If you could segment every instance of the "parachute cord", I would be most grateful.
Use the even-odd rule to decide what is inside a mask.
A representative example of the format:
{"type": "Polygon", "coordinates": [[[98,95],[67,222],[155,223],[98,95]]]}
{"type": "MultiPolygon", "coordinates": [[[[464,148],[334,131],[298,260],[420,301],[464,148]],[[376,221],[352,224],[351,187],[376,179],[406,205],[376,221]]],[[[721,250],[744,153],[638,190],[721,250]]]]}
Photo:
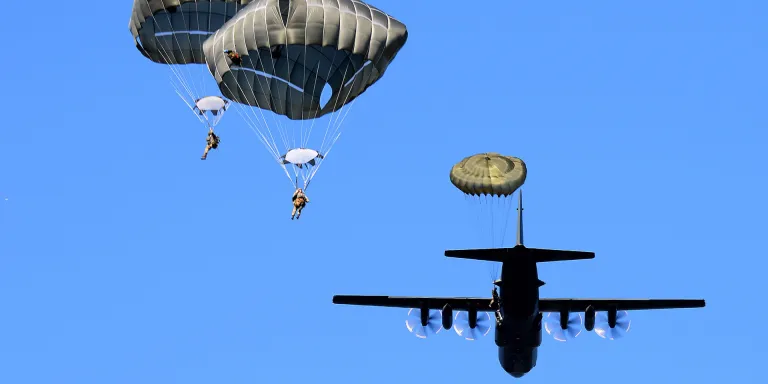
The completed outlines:
{"type": "MultiPolygon", "coordinates": [[[[187,32],[186,34],[188,42],[190,47],[194,46],[191,41],[191,31],[190,27],[187,22],[184,12],[180,12],[182,21],[184,27],[187,32]]],[[[194,91],[196,96],[201,95],[197,87],[198,84],[196,84],[189,68],[186,68],[187,72],[190,76],[191,87],[194,91]]],[[[183,51],[181,51],[182,56],[185,60],[185,64],[188,63],[183,51]]],[[[194,62],[194,54],[193,52],[189,62],[194,62]]],[[[195,7],[197,4],[197,0],[195,0],[195,7]]],[[[225,6],[225,15],[226,13],[226,4],[225,6]]],[[[178,46],[181,46],[180,42],[178,46]]],[[[178,38],[177,41],[178,44],[178,38]]]]}
{"type": "MultiPolygon", "coordinates": [[[[328,136],[333,119],[331,118],[326,129],[323,140],[321,144],[321,148],[324,148],[325,143],[328,136]]],[[[334,105],[333,110],[336,110],[338,103],[339,99],[338,94],[335,101],[334,100],[334,105]]],[[[349,64],[345,69],[343,76],[342,74],[342,79],[346,79],[346,74],[349,68],[349,64]]],[[[347,96],[348,97],[351,91],[351,86],[347,96]]]]}
{"type": "Polygon", "coordinates": [[[514,204],[513,203],[511,199],[512,194],[506,197],[505,201],[508,205],[507,210],[504,227],[502,234],[502,245],[503,247],[504,239],[506,236],[508,225],[509,220],[511,213],[511,209],[514,204]]]}
{"type": "MultiPolygon", "coordinates": [[[[277,153],[278,159],[280,156],[280,150],[279,150],[273,134],[272,133],[266,118],[262,109],[258,107],[258,101],[257,104],[257,108],[260,113],[265,126],[271,138],[277,153]]],[[[269,79],[267,84],[267,88],[269,92],[265,92],[264,88],[258,80],[254,76],[254,82],[257,82],[262,92],[270,95],[270,99],[273,104],[274,102],[271,92],[271,79],[269,79]]],[[[279,124],[273,114],[273,122],[277,123],[279,132],[285,145],[285,137],[282,131],[279,126],[279,124]]],[[[248,85],[249,89],[254,89],[253,85],[248,78],[247,73],[244,76],[248,85]]],[[[243,95],[246,94],[240,85],[240,81],[236,81],[238,88],[243,95]]],[[[243,43],[245,43],[245,28],[243,28],[243,43]]],[[[235,30],[233,30],[232,38],[234,43],[235,35],[235,30]]],[[[275,67],[273,58],[272,61],[273,72],[275,67]]],[[[255,112],[251,109],[250,111],[255,117],[255,112]]],[[[265,23],[266,21],[266,13],[265,15],[265,23]]],[[[217,68],[218,71],[218,65],[217,68]]]]}
{"type": "MultiPolygon", "coordinates": [[[[249,127],[260,139],[267,149],[273,156],[275,160],[282,169],[292,185],[295,185],[293,180],[290,174],[285,165],[280,159],[280,155],[275,151],[277,151],[276,144],[274,149],[269,143],[266,137],[258,128],[254,129],[254,125],[253,125],[247,121],[238,107],[238,112],[249,127]]],[[[250,121],[250,117],[245,114],[248,118],[250,121]]]]}
{"type": "Polygon", "coordinates": [[[236,109],[251,130],[256,134],[268,150],[273,156],[278,162],[280,157],[276,149],[273,145],[261,131],[255,123],[247,113],[243,113],[239,108],[236,109]]]}
{"type": "MultiPolygon", "coordinates": [[[[259,107],[259,111],[261,112],[261,118],[264,123],[269,134],[272,140],[271,145],[264,132],[263,134],[259,128],[258,130],[258,125],[254,123],[252,119],[248,116],[248,120],[244,119],[246,123],[251,129],[255,133],[261,138],[263,143],[269,152],[270,151],[273,155],[275,160],[278,164],[283,170],[291,185],[295,185],[293,180],[291,177],[289,172],[285,166],[280,159],[280,154],[275,141],[265,117],[263,112],[259,107]]],[[[241,93],[245,95],[245,93],[238,81],[236,81],[238,88],[241,93]]],[[[215,64],[215,71],[217,75],[221,76],[218,68],[218,64],[215,64]]],[[[255,116],[258,120],[258,115],[256,115],[254,111],[249,111],[255,116]]],[[[225,85],[230,92],[232,92],[229,86],[225,82],[225,85]]],[[[242,112],[238,108],[238,112],[243,116],[242,112]]],[[[218,35],[219,31],[217,31],[215,35],[218,35]]],[[[261,87],[262,91],[263,93],[263,87],[261,87]]],[[[213,49],[216,49],[215,45],[213,49]]],[[[248,81],[250,86],[250,81],[248,81]]],[[[246,116],[248,114],[246,111],[246,116]]],[[[234,40],[234,33],[233,38],[234,40]]]]}
{"type": "MultiPolygon", "coordinates": [[[[322,108],[317,108],[315,111],[312,119],[312,123],[309,130],[309,135],[311,135],[314,126],[316,121],[317,121],[317,116],[322,108]]],[[[327,74],[325,78],[329,78],[332,70],[333,69],[333,65],[329,65],[329,69],[327,74]]],[[[335,58],[337,55],[339,51],[335,49],[333,58],[330,62],[330,63],[334,63],[335,62],[335,58]]],[[[318,67],[319,69],[319,64],[318,67]]]]}
{"type": "MultiPolygon", "coordinates": [[[[264,138],[263,142],[269,151],[273,153],[276,161],[283,167],[287,177],[293,183],[289,173],[280,160],[279,150],[272,134],[263,112],[259,109],[261,113],[261,118],[265,125],[271,139],[271,144],[267,144],[270,142],[266,139],[266,135],[262,133],[257,124],[250,124],[249,125],[252,130],[257,129],[259,134],[264,138]],[[274,145],[274,150],[272,149],[274,145]]],[[[239,81],[236,81],[237,86],[241,94],[245,94],[245,92],[240,85],[239,81]]],[[[215,64],[215,70],[217,75],[221,76],[218,69],[218,64],[215,64]]],[[[231,93],[232,91],[229,86],[225,83],[224,84],[231,93]]],[[[251,110],[250,112],[258,119],[258,116],[251,110]]],[[[253,87],[250,84],[246,76],[246,81],[248,81],[249,87],[253,87]]],[[[253,121],[249,115],[249,120],[253,123],[253,121]]],[[[249,110],[250,109],[246,109],[246,115],[249,110]]],[[[218,35],[218,30],[215,35],[218,35]]],[[[234,33],[233,35],[233,41],[234,39],[234,33]]]]}
{"type": "MultiPolygon", "coordinates": [[[[308,134],[305,138],[304,123],[305,125],[304,112],[304,98],[306,94],[305,92],[302,92],[302,98],[301,102],[302,108],[301,112],[302,116],[301,122],[301,126],[300,130],[302,135],[301,140],[301,147],[306,147],[309,138],[308,134]]],[[[315,72],[315,80],[313,86],[312,95],[314,96],[316,88],[320,62],[318,62],[318,68],[315,72]]],[[[304,44],[304,60],[303,65],[306,69],[307,45],[307,44],[304,44]]],[[[311,12],[310,12],[306,18],[307,22],[310,19],[315,10],[314,7],[310,7],[308,3],[308,8],[312,8],[311,12]]],[[[303,85],[302,90],[306,85],[306,70],[303,73],[303,85]]],[[[305,23],[305,28],[304,35],[306,38],[308,23],[305,23]]]]}
{"type": "Polygon", "coordinates": [[[178,89],[175,89],[175,92],[188,107],[193,113],[198,120],[203,124],[206,124],[206,120],[205,122],[202,118],[201,119],[199,114],[194,112],[194,107],[191,106],[179,91],[178,89]]]}
{"type": "MultiPolygon", "coordinates": [[[[187,90],[191,97],[194,99],[196,95],[193,92],[190,87],[184,79],[186,78],[180,73],[185,69],[183,68],[178,68],[175,73],[177,77],[187,90]]],[[[172,56],[165,48],[161,42],[160,46],[165,54],[163,55],[168,64],[172,68],[174,68],[175,57],[171,60],[172,56]]],[[[173,29],[173,23],[169,13],[165,10],[166,17],[172,30],[170,30],[172,38],[178,46],[182,46],[179,42],[173,29]]],[[[145,0],[148,9],[153,9],[149,4],[149,0],[145,0]]],[[[153,22],[157,27],[157,22],[156,24],[153,17],[153,22]]],[[[160,40],[155,36],[156,40],[159,42],[160,40]]],[[[187,69],[187,74],[189,75],[188,67],[187,69]]]]}

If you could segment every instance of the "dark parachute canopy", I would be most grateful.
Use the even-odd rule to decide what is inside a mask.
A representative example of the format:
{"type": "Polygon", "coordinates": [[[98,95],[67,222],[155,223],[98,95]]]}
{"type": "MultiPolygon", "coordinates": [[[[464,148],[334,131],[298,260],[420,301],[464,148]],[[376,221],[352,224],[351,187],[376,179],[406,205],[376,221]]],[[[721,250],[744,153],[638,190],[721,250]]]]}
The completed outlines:
{"type": "Polygon", "coordinates": [[[203,43],[204,59],[223,96],[246,110],[241,115],[296,187],[306,188],[341,134],[341,126],[355,99],[381,78],[407,39],[408,34],[405,25],[382,11],[359,0],[253,0],[203,43]],[[313,128],[320,118],[329,120],[321,142],[309,143],[313,128]],[[344,113],[333,113],[348,105],[344,113]],[[296,173],[293,178],[286,165],[296,173]],[[273,112],[269,120],[264,112],[273,112]],[[270,126],[279,132],[271,132],[270,126]],[[282,149],[277,145],[282,140],[282,149]]]}
{"type": "Polygon", "coordinates": [[[197,64],[200,69],[204,68],[203,43],[251,0],[134,0],[129,27],[138,50],[146,57],[156,63],[165,64],[172,75],[172,83],[179,96],[202,123],[209,128],[213,128],[218,124],[227,108],[227,101],[218,96],[209,96],[212,92],[206,88],[206,81],[210,81],[210,75],[201,70],[195,71],[190,68],[197,64]]]}
{"type": "Polygon", "coordinates": [[[452,167],[450,174],[450,179],[454,186],[466,194],[473,195],[509,196],[515,192],[525,181],[527,174],[527,169],[525,164],[520,158],[493,153],[482,153],[467,157],[452,167]]]}
{"type": "Polygon", "coordinates": [[[408,35],[405,25],[378,9],[359,0],[254,0],[203,44],[207,64],[224,96],[236,102],[272,111],[293,120],[311,119],[336,111],[353,100],[383,76],[387,67],[405,43],[408,35]],[[241,66],[233,66],[224,51],[234,51],[242,57],[241,66]],[[320,105],[320,96],[327,84],[333,90],[330,99],[325,106],[320,105]]]}
{"type": "Polygon", "coordinates": [[[154,62],[166,64],[204,64],[205,60],[202,50],[203,42],[250,1],[248,0],[134,0],[131,19],[129,26],[137,47],[142,54],[154,62]]]}

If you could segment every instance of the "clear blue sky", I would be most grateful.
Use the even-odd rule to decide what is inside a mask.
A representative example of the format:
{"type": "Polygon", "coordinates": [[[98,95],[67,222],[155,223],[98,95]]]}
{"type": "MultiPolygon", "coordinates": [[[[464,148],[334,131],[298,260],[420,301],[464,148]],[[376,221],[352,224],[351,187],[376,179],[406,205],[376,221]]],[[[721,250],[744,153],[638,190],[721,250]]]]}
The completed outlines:
{"type": "Polygon", "coordinates": [[[627,338],[613,343],[587,333],[572,343],[558,343],[545,336],[537,367],[523,382],[589,381],[598,383],[761,382],[766,354],[765,259],[766,176],[765,159],[768,91],[765,17],[768,7],[764,1],[503,1],[471,6],[465,1],[378,1],[373,3],[406,23],[410,39],[382,80],[361,96],[344,124],[344,134],[310,189],[311,202],[299,222],[289,220],[291,186],[238,114],[227,114],[221,124],[222,146],[204,162],[199,160],[206,133],[174,93],[166,70],[138,54],[127,29],[131,0],[76,5],[60,1],[38,6],[13,1],[4,5],[1,105],[6,106],[0,172],[0,249],[0,382],[9,384],[202,383],[388,383],[513,381],[499,366],[492,338],[470,343],[449,332],[427,341],[415,338],[404,328],[405,310],[333,306],[333,294],[482,296],[490,294],[487,264],[444,258],[444,249],[477,247],[475,223],[463,216],[464,199],[448,181],[449,167],[465,156],[488,150],[523,157],[530,172],[525,186],[527,245],[596,251],[596,260],[542,265],[543,297],[706,298],[706,309],[633,313],[633,330],[627,338]]]}

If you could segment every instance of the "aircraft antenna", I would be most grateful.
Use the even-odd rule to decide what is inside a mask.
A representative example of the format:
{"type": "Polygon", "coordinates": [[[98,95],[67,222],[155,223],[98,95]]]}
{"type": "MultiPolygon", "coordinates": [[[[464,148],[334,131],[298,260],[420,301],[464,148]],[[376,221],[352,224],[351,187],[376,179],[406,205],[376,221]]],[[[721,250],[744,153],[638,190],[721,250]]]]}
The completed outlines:
{"type": "Polygon", "coordinates": [[[517,246],[524,246],[523,231],[523,217],[522,194],[522,190],[518,190],[518,206],[517,210],[518,212],[517,235],[517,246]]]}

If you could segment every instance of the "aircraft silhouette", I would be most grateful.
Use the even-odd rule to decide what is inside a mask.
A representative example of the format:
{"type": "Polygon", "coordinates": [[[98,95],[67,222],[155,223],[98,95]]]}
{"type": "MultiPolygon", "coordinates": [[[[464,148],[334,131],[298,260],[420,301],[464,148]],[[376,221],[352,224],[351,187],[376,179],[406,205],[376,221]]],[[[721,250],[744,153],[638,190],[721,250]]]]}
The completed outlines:
{"type": "Polygon", "coordinates": [[[517,246],[510,248],[455,250],[444,251],[446,257],[502,262],[501,278],[493,283],[501,290],[499,295],[494,286],[492,298],[455,297],[451,298],[348,295],[334,295],[333,304],[410,308],[414,308],[408,313],[411,319],[406,322],[408,329],[419,337],[425,338],[428,331],[435,332],[453,327],[459,335],[472,340],[489,332],[491,323],[495,321],[495,342],[499,349],[499,361],[503,369],[512,376],[519,378],[532,370],[536,365],[538,348],[541,344],[543,313],[549,314],[543,326],[556,340],[563,341],[580,333],[581,317],[580,313],[584,313],[584,328],[588,331],[594,330],[600,337],[613,339],[621,335],[621,331],[628,331],[630,324],[626,317],[628,310],[695,308],[705,307],[705,300],[681,299],[599,299],[539,298],[539,288],[546,283],[538,279],[537,263],[546,262],[593,259],[596,254],[589,252],[528,248],[523,245],[522,192],[519,192],[517,246]],[[601,312],[600,320],[596,326],[596,312],[601,312]],[[453,310],[466,311],[457,313],[453,318],[453,310]],[[491,320],[490,312],[494,313],[496,319],[491,320]]]}

